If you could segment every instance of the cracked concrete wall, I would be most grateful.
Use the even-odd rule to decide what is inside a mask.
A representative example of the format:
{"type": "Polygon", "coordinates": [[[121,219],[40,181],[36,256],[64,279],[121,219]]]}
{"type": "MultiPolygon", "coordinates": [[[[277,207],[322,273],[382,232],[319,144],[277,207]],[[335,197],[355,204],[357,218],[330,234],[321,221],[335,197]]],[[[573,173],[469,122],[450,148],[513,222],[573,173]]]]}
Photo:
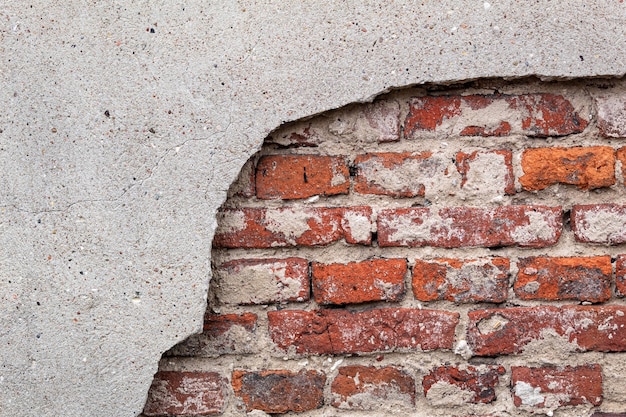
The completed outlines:
{"type": "Polygon", "coordinates": [[[432,82],[441,83],[485,77],[520,77],[563,78],[624,75],[625,8],[618,2],[538,1],[533,3],[472,1],[363,3],[350,1],[323,5],[316,2],[183,1],[145,1],[121,2],[20,0],[0,4],[0,159],[4,174],[0,183],[0,323],[0,415],[43,416],[133,416],[140,412],[161,353],[201,327],[210,273],[210,250],[217,210],[246,159],[259,149],[264,136],[282,123],[372,97],[395,87],[432,82]]]}

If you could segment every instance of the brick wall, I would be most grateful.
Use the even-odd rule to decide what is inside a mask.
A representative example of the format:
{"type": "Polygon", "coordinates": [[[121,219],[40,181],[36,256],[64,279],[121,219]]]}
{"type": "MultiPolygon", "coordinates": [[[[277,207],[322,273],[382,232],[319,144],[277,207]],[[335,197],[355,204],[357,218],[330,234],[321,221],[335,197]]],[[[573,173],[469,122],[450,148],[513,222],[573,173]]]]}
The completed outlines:
{"type": "Polygon", "coordinates": [[[485,80],[461,86],[423,88],[394,92],[367,104],[356,104],[279,128],[268,137],[261,152],[247,163],[220,212],[212,255],[214,266],[204,332],[175,347],[164,356],[149,395],[144,415],[229,415],[297,413],[304,416],[378,415],[385,413],[420,416],[518,416],[534,415],[586,416],[626,412],[626,218],[625,168],[626,164],[626,92],[619,81],[596,80],[552,83],[485,80]]]}

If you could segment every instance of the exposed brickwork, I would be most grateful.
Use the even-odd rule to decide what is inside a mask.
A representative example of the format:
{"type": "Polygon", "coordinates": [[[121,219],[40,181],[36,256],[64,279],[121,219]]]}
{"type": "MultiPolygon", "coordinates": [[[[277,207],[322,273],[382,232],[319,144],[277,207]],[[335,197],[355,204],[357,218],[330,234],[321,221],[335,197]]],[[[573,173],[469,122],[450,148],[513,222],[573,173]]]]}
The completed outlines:
{"type": "MultiPolygon", "coordinates": [[[[246,164],[219,214],[212,255],[212,271],[204,330],[167,351],[145,411],[176,417],[207,414],[244,417],[247,413],[281,415],[384,415],[485,416],[547,414],[588,417],[601,411],[626,412],[624,387],[626,340],[626,169],[625,80],[594,80],[561,82],[483,80],[444,89],[430,85],[382,96],[371,103],[349,105],[303,121],[285,124],[270,135],[261,151],[246,164]]],[[[190,273],[183,258],[155,266],[146,291],[159,292],[165,279],[177,283],[177,272],[190,273]]],[[[134,266],[120,265],[120,277],[131,274],[134,266]]],[[[123,308],[145,309],[141,302],[123,308]]]]}
{"type": "Polygon", "coordinates": [[[234,248],[267,248],[291,246],[315,246],[326,245],[344,238],[349,243],[358,243],[367,244],[371,243],[371,237],[367,223],[370,223],[371,211],[370,207],[351,207],[349,208],[307,208],[296,210],[291,208],[269,209],[259,208],[223,209],[220,216],[221,226],[216,232],[214,243],[217,247],[234,248]],[[364,234],[362,227],[367,229],[364,234]]]}
{"type": "Polygon", "coordinates": [[[407,246],[411,247],[430,246],[450,248],[478,246],[490,247],[509,246],[532,247],[543,247],[554,245],[560,237],[562,224],[560,207],[528,206],[506,206],[489,209],[466,207],[456,207],[444,208],[437,211],[427,208],[410,208],[381,210],[378,215],[378,238],[380,246],[407,246]]]}
{"type": "Polygon", "coordinates": [[[261,158],[257,164],[256,181],[256,194],[259,199],[298,199],[305,198],[320,194],[325,195],[343,194],[348,192],[350,184],[348,167],[344,158],[336,157],[309,155],[295,156],[272,155],[261,158]]]}
{"type": "Polygon", "coordinates": [[[397,301],[404,295],[404,280],[407,270],[407,263],[405,259],[379,259],[370,261],[347,263],[349,264],[330,264],[312,263],[312,285],[315,301],[320,304],[340,304],[359,303],[371,301],[397,301]]]}
{"type": "Polygon", "coordinates": [[[326,376],[320,372],[312,371],[301,371],[297,373],[281,370],[271,370],[256,372],[250,372],[242,370],[234,370],[232,377],[232,386],[235,393],[243,402],[248,411],[259,410],[269,413],[301,412],[320,408],[323,404],[323,390],[326,380],[326,376]]]}
{"type": "Polygon", "coordinates": [[[332,404],[335,408],[354,410],[373,410],[390,407],[400,407],[409,408],[415,405],[415,381],[409,374],[400,369],[393,367],[378,368],[369,366],[347,366],[339,368],[338,373],[332,383],[331,388],[333,399],[332,404]]]}
{"type": "Polygon", "coordinates": [[[559,183],[575,185],[585,190],[611,186],[615,183],[615,150],[610,147],[576,147],[572,148],[536,148],[528,149],[523,152],[521,164],[524,174],[519,180],[523,188],[530,191],[541,190],[551,185],[559,183]]]}
{"type": "Polygon", "coordinates": [[[228,380],[213,372],[180,372],[160,371],[155,375],[143,413],[146,416],[157,416],[164,417],[172,415],[188,415],[201,416],[222,414],[225,404],[225,386],[228,380]]]}
{"type": "MultiPolygon", "coordinates": [[[[454,366],[442,366],[433,370],[423,378],[423,386],[424,394],[427,398],[437,397],[441,394],[431,394],[429,397],[429,391],[434,387],[445,386],[443,387],[452,386],[459,390],[471,394],[464,396],[467,403],[490,403],[496,400],[496,395],[495,388],[499,380],[499,376],[505,374],[505,369],[500,366],[484,366],[479,368],[471,366],[468,366],[464,369],[454,366]]],[[[440,402],[440,397],[435,399],[440,402]]]]}
{"type": "Polygon", "coordinates": [[[582,132],[589,123],[577,114],[569,101],[561,96],[549,94],[530,94],[517,96],[495,95],[480,95],[424,97],[417,97],[411,100],[408,115],[405,121],[405,137],[415,137],[421,130],[464,136],[505,136],[516,133],[531,136],[559,136],[582,132]],[[501,113],[503,117],[495,119],[488,114],[501,113]]]}
{"type": "Polygon", "coordinates": [[[361,312],[351,312],[344,310],[331,310],[303,311],[287,310],[268,312],[270,336],[278,348],[286,352],[292,348],[298,354],[337,354],[366,353],[382,351],[452,349],[454,333],[460,314],[442,311],[411,309],[395,309],[389,308],[368,310],[361,312]]]}
{"type": "Polygon", "coordinates": [[[611,295],[612,268],[610,256],[585,258],[581,257],[563,258],[533,257],[519,259],[518,265],[519,270],[514,287],[515,292],[519,298],[527,300],[533,299],[554,300],[571,300],[597,302],[608,301],[611,295]]]}
{"type": "Polygon", "coordinates": [[[521,353],[529,342],[543,339],[546,332],[552,334],[565,337],[572,345],[572,351],[586,351],[619,352],[626,351],[626,307],[610,306],[568,306],[560,308],[549,306],[538,306],[480,310],[468,312],[470,321],[467,332],[467,340],[474,354],[482,356],[494,356],[521,353]]]}
{"type": "Polygon", "coordinates": [[[466,260],[440,258],[430,261],[416,260],[413,269],[412,287],[415,298],[421,301],[428,301],[445,300],[457,302],[491,302],[498,303],[507,300],[509,281],[509,260],[505,258],[498,258],[466,260]]]}
{"type": "Polygon", "coordinates": [[[554,408],[561,406],[588,404],[599,406],[602,402],[602,371],[600,365],[588,365],[576,367],[568,366],[562,368],[554,367],[531,368],[527,367],[511,367],[511,383],[513,387],[514,403],[518,407],[524,405],[541,408],[545,407],[554,408]]]}

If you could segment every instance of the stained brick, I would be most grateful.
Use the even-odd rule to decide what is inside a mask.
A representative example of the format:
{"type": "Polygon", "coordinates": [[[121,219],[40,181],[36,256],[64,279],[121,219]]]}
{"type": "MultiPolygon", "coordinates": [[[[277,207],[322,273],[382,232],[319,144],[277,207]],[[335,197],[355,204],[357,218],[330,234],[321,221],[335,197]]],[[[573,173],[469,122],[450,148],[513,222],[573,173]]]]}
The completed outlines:
{"type": "Polygon", "coordinates": [[[514,286],[514,290],[518,297],[525,300],[537,299],[552,300],[571,300],[595,302],[605,302],[611,297],[611,287],[612,271],[611,259],[608,255],[598,257],[569,257],[565,258],[531,257],[520,259],[518,263],[518,274],[514,286]]]}
{"type": "Polygon", "coordinates": [[[622,184],[626,186],[626,147],[621,147],[623,148],[619,148],[616,152],[616,157],[619,162],[620,162],[621,166],[621,173],[622,177],[624,180],[622,184]]]}
{"type": "Polygon", "coordinates": [[[303,412],[319,408],[323,406],[323,390],[327,376],[320,372],[303,370],[297,373],[284,370],[268,370],[256,372],[251,372],[243,370],[234,370],[232,377],[232,384],[235,395],[241,399],[245,405],[247,411],[256,410],[261,410],[267,413],[303,412]]]}
{"type": "Polygon", "coordinates": [[[594,365],[555,367],[545,367],[535,368],[512,366],[511,371],[511,383],[513,387],[514,401],[515,406],[519,407],[523,405],[541,408],[556,408],[561,406],[590,404],[596,407],[602,403],[602,371],[600,365],[594,365]]]}
{"type": "Polygon", "coordinates": [[[438,177],[442,176],[446,166],[439,158],[433,158],[431,152],[414,153],[406,152],[404,153],[372,153],[357,156],[354,163],[357,168],[354,191],[361,194],[368,194],[387,195],[395,197],[406,197],[425,196],[425,184],[431,182],[438,177]]]}
{"type": "Polygon", "coordinates": [[[620,297],[626,296],[626,255],[621,255],[617,256],[615,264],[616,291],[616,295],[620,297]]]}
{"type": "Polygon", "coordinates": [[[219,315],[206,313],[202,334],[193,335],[188,338],[168,351],[168,355],[175,356],[201,356],[212,357],[227,354],[244,354],[255,353],[257,349],[255,344],[250,342],[256,339],[257,315],[252,313],[219,315]]]}
{"type": "Polygon", "coordinates": [[[266,248],[296,246],[319,246],[326,245],[344,238],[350,244],[371,244],[371,208],[367,207],[326,208],[288,207],[275,209],[259,208],[224,208],[218,214],[218,228],[213,242],[215,247],[236,248],[266,248]]]}
{"type": "Polygon", "coordinates": [[[214,270],[215,277],[211,284],[219,301],[226,304],[264,304],[286,302],[300,302],[309,300],[309,265],[306,259],[292,257],[281,259],[274,258],[262,259],[237,259],[222,264],[214,270]]]}
{"type": "MultiPolygon", "coordinates": [[[[466,398],[466,403],[490,403],[496,400],[496,395],[495,388],[499,381],[499,376],[505,374],[505,369],[500,366],[483,366],[479,367],[467,366],[463,368],[455,366],[443,366],[434,369],[423,378],[423,388],[425,397],[436,402],[438,405],[442,405],[442,401],[441,394],[437,393],[437,388],[442,388],[448,392],[450,386],[464,393],[463,397],[466,398]],[[435,388],[431,394],[430,390],[435,388]]],[[[455,396],[454,403],[449,405],[458,405],[455,396]]]]}
{"type": "Polygon", "coordinates": [[[339,368],[338,373],[331,385],[332,399],[332,405],[338,409],[361,410],[387,409],[397,407],[409,408],[415,405],[415,383],[412,377],[400,369],[393,367],[380,368],[363,366],[348,366],[339,368]]]}
{"type": "Polygon", "coordinates": [[[413,270],[412,288],[415,298],[421,301],[430,301],[445,300],[457,302],[493,302],[498,303],[506,300],[508,293],[509,269],[509,260],[505,258],[488,258],[469,260],[440,258],[429,261],[416,260],[413,270]]]}
{"type": "Polygon", "coordinates": [[[549,186],[557,183],[575,185],[579,188],[586,190],[610,186],[615,184],[615,150],[610,147],[593,147],[553,148],[535,148],[527,149],[522,153],[521,166],[525,174],[519,178],[520,183],[525,190],[533,191],[545,189],[549,186]]]}
{"type": "Polygon", "coordinates": [[[415,138],[424,132],[433,132],[466,136],[507,136],[513,134],[522,134],[528,136],[560,136],[582,132],[589,123],[576,113],[571,103],[560,95],[549,94],[497,95],[473,95],[461,96],[415,97],[409,103],[409,112],[404,123],[405,138],[415,138]]]}
{"type": "Polygon", "coordinates": [[[468,312],[470,321],[467,332],[467,341],[474,354],[480,356],[492,356],[521,353],[529,342],[543,339],[546,333],[566,337],[572,345],[572,350],[581,351],[619,352],[626,351],[626,308],[614,306],[568,306],[560,308],[549,306],[539,306],[481,310],[468,312]]]}
{"type": "Polygon", "coordinates": [[[155,376],[149,391],[147,401],[143,412],[144,416],[166,416],[175,415],[200,416],[222,414],[226,403],[224,388],[227,380],[217,373],[211,372],[186,372],[160,371],[155,376]]]}
{"type": "Polygon", "coordinates": [[[261,157],[257,165],[256,176],[256,196],[261,199],[300,199],[318,195],[327,195],[344,194],[348,192],[350,185],[348,165],[343,157],[337,157],[313,155],[272,155],[261,157]]]}
{"type": "Polygon", "coordinates": [[[597,111],[598,125],[600,132],[604,137],[615,138],[626,137],[626,99],[623,94],[607,94],[595,98],[597,111]]]}
{"type": "Polygon", "coordinates": [[[614,245],[626,243],[626,206],[611,204],[595,204],[590,205],[574,205],[571,212],[571,226],[577,241],[581,242],[614,245]]]}
{"type": "Polygon", "coordinates": [[[352,312],[345,310],[325,310],[309,311],[285,310],[268,312],[270,336],[277,347],[285,352],[293,350],[297,354],[334,354],[367,353],[380,351],[452,349],[455,328],[459,320],[459,314],[443,311],[400,308],[367,310],[362,312],[352,312]]]}
{"type": "Polygon", "coordinates": [[[394,246],[430,246],[451,248],[479,246],[486,247],[516,246],[525,247],[543,247],[554,245],[559,239],[562,227],[561,207],[529,206],[503,206],[491,209],[467,207],[448,207],[436,211],[429,208],[407,208],[382,210],[378,215],[378,242],[381,247],[394,246]]]}
{"type": "Polygon", "coordinates": [[[493,198],[495,193],[496,195],[515,194],[514,177],[512,163],[512,152],[507,150],[495,150],[482,152],[476,151],[469,153],[459,152],[456,156],[456,164],[458,172],[462,175],[460,186],[464,190],[483,195],[489,198],[493,198]]]}
{"type": "Polygon", "coordinates": [[[371,301],[398,301],[404,293],[404,280],[407,270],[407,263],[405,259],[377,259],[367,261],[342,264],[336,263],[330,264],[312,263],[312,287],[315,301],[320,304],[340,304],[359,303],[371,301]]]}

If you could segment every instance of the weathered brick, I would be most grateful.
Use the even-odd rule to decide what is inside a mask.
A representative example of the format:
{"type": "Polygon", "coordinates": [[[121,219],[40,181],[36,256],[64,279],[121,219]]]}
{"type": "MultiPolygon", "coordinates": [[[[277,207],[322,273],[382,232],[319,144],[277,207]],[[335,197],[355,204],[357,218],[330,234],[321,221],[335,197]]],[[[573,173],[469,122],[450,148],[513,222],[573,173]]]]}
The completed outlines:
{"type": "Polygon", "coordinates": [[[329,132],[340,137],[345,140],[356,140],[367,143],[376,142],[381,143],[398,141],[400,138],[400,107],[398,102],[394,100],[378,100],[371,103],[359,106],[352,106],[345,109],[333,112],[331,116],[332,120],[328,125],[329,132]]]}
{"type": "Polygon", "coordinates": [[[615,150],[610,147],[594,146],[596,147],[550,148],[533,148],[527,149],[522,153],[521,166],[525,174],[518,179],[524,190],[531,191],[541,190],[556,183],[575,185],[581,189],[587,190],[615,185],[615,150]]]}
{"type": "Polygon", "coordinates": [[[615,264],[615,277],[616,295],[620,297],[626,296],[626,255],[621,255],[617,256],[615,264]]]}
{"type": "Polygon", "coordinates": [[[560,308],[549,306],[539,306],[537,307],[523,307],[481,310],[472,311],[468,313],[470,321],[467,332],[467,341],[473,353],[479,356],[492,356],[521,353],[526,345],[534,341],[541,340],[547,334],[565,337],[572,345],[572,350],[581,351],[620,352],[626,351],[626,307],[610,306],[568,306],[560,308]]]}
{"type": "Polygon", "coordinates": [[[430,183],[443,175],[446,165],[440,158],[433,158],[431,152],[414,153],[410,152],[403,153],[372,153],[357,156],[354,163],[357,168],[357,174],[355,180],[354,191],[361,194],[368,194],[387,195],[395,197],[406,197],[425,196],[425,184],[430,183]]]}
{"type": "Polygon", "coordinates": [[[243,370],[234,370],[232,377],[232,384],[235,395],[241,399],[245,405],[247,411],[260,410],[269,413],[303,412],[323,407],[323,389],[327,377],[322,372],[301,370],[297,373],[284,370],[268,370],[256,372],[251,372],[243,370]]]}
{"type": "Polygon", "coordinates": [[[225,402],[225,395],[224,388],[227,380],[217,373],[211,372],[187,372],[159,371],[154,378],[148,394],[148,398],[143,412],[144,416],[166,416],[175,415],[200,416],[221,414],[224,410],[225,402]]]}
{"type": "Polygon", "coordinates": [[[605,137],[615,138],[626,137],[626,98],[623,94],[617,93],[619,94],[606,94],[595,98],[597,112],[598,126],[601,134],[605,137]]]}
{"type": "Polygon", "coordinates": [[[611,295],[612,265],[610,256],[600,256],[598,257],[567,257],[563,258],[535,257],[521,258],[518,263],[518,274],[514,286],[514,291],[519,298],[526,300],[536,299],[551,300],[571,300],[595,302],[607,302],[611,295]]]}
{"type": "Polygon", "coordinates": [[[543,247],[554,245],[560,237],[562,226],[561,207],[527,206],[503,206],[491,209],[467,207],[447,207],[436,211],[429,208],[407,208],[382,210],[378,215],[378,242],[381,247],[394,246],[432,246],[449,248],[478,246],[487,247],[516,246],[525,247],[543,247]]]}
{"type": "Polygon", "coordinates": [[[211,284],[219,301],[226,304],[264,304],[286,302],[300,302],[309,300],[309,265],[306,259],[292,257],[281,259],[272,258],[266,259],[237,259],[222,264],[214,270],[215,277],[211,284]]]}
{"type": "Polygon", "coordinates": [[[319,304],[340,304],[359,303],[371,301],[398,301],[404,293],[404,280],[407,270],[407,263],[405,259],[377,259],[373,260],[343,264],[336,263],[330,264],[312,263],[312,284],[314,300],[319,304]]]}
{"type": "Polygon", "coordinates": [[[256,196],[261,199],[300,199],[318,195],[332,195],[348,193],[350,185],[350,176],[347,163],[343,157],[311,155],[273,155],[261,157],[257,165],[256,176],[256,196]]]}
{"type": "Polygon", "coordinates": [[[590,205],[574,205],[571,212],[571,226],[576,240],[580,242],[614,245],[626,243],[626,206],[611,204],[594,204],[590,205]]]}
{"type": "Polygon", "coordinates": [[[344,238],[350,244],[371,244],[371,208],[367,207],[323,208],[299,207],[284,207],[275,209],[261,208],[224,208],[218,214],[218,226],[213,243],[215,247],[236,248],[266,248],[296,246],[317,246],[326,245],[344,238]]]}
{"type": "Polygon", "coordinates": [[[212,357],[227,354],[247,354],[256,352],[256,348],[255,344],[250,342],[256,339],[256,335],[257,315],[252,313],[219,315],[206,313],[202,334],[193,335],[188,338],[168,351],[168,355],[175,356],[199,356],[212,357]]]}
{"type": "Polygon", "coordinates": [[[456,163],[457,169],[462,177],[460,187],[466,191],[492,198],[498,195],[511,194],[515,194],[514,177],[512,163],[512,152],[507,150],[495,150],[482,152],[476,151],[469,153],[459,152],[456,156],[456,163]]]}
{"type": "Polygon", "coordinates": [[[589,123],[576,113],[571,103],[560,95],[548,94],[496,95],[482,95],[423,97],[413,98],[409,103],[409,112],[404,123],[405,138],[414,138],[425,132],[434,131],[438,133],[466,136],[505,136],[513,134],[542,137],[551,136],[559,136],[582,132],[589,123]]]}
{"type": "Polygon", "coordinates": [[[274,132],[264,140],[265,142],[277,145],[280,147],[289,148],[296,147],[318,147],[324,140],[323,136],[320,131],[321,130],[318,122],[312,121],[305,125],[297,124],[296,125],[290,124],[283,127],[274,132]]]}
{"type": "MultiPolygon", "coordinates": [[[[469,366],[462,367],[450,366],[444,366],[433,369],[430,373],[424,376],[423,383],[424,396],[436,405],[442,405],[446,404],[446,397],[451,396],[450,391],[459,392],[465,403],[490,403],[496,400],[496,395],[495,388],[499,380],[499,375],[505,374],[505,369],[501,366],[488,366],[484,365],[479,367],[469,366]]],[[[458,396],[452,396],[453,403],[447,405],[458,405],[458,396]]]]}
{"type": "Polygon", "coordinates": [[[589,417],[626,417],[626,413],[610,413],[600,412],[596,412],[589,417]]]}
{"type": "Polygon", "coordinates": [[[256,193],[255,182],[255,169],[258,158],[257,156],[253,156],[246,162],[242,168],[236,181],[231,186],[228,194],[229,198],[233,196],[239,196],[249,198],[254,197],[256,193]]]}
{"type": "Polygon", "coordinates": [[[286,352],[293,349],[297,355],[307,354],[338,354],[365,353],[381,351],[451,349],[453,344],[455,328],[459,320],[459,314],[445,311],[412,309],[406,308],[391,308],[387,309],[376,309],[359,312],[352,312],[344,310],[325,310],[309,311],[285,310],[268,312],[270,336],[279,349],[286,352]]]}
{"type": "Polygon", "coordinates": [[[332,398],[332,405],[338,409],[361,410],[373,410],[400,407],[409,408],[415,406],[415,383],[412,377],[400,369],[389,367],[380,368],[363,366],[347,366],[339,368],[338,373],[331,385],[332,398]]]}
{"type": "Polygon", "coordinates": [[[498,303],[506,300],[508,293],[509,269],[509,260],[505,258],[493,258],[473,259],[467,260],[440,258],[429,261],[416,260],[413,270],[412,287],[415,298],[421,301],[430,301],[445,300],[457,302],[491,302],[498,303]]]}
{"type": "Polygon", "coordinates": [[[621,173],[622,177],[624,180],[622,184],[626,186],[626,147],[621,147],[623,148],[619,148],[616,152],[616,157],[619,162],[620,162],[621,166],[621,173]]]}
{"type": "Polygon", "coordinates": [[[513,387],[514,401],[515,406],[519,407],[523,405],[540,408],[549,408],[553,409],[561,406],[590,404],[596,407],[602,403],[602,371],[600,365],[594,365],[555,367],[545,367],[535,368],[515,366],[511,367],[511,383],[513,387]]]}

